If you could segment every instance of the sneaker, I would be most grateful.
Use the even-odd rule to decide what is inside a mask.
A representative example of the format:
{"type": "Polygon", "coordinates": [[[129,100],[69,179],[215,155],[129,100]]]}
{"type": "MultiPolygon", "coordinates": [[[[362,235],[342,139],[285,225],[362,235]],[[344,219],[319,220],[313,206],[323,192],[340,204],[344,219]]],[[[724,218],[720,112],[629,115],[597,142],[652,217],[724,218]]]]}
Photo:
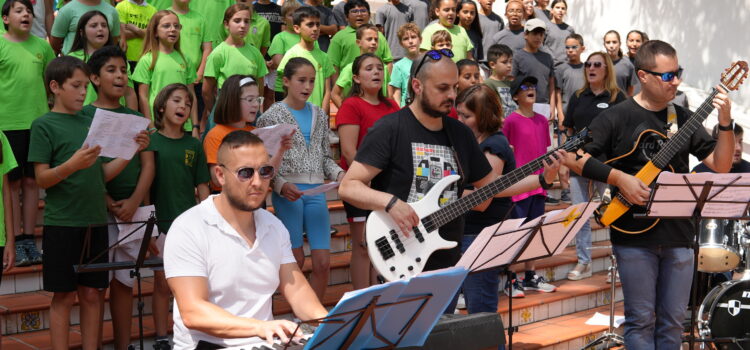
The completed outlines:
{"type": "Polygon", "coordinates": [[[156,350],[171,350],[171,346],[168,339],[159,339],[158,341],[157,339],[153,345],[153,349],[156,350]]]}
{"type": "Polygon", "coordinates": [[[592,275],[592,269],[591,264],[584,264],[578,263],[573,270],[569,271],[567,275],[567,279],[575,281],[591,277],[592,275]]]}
{"type": "Polygon", "coordinates": [[[572,204],[572,201],[570,197],[570,191],[566,189],[564,190],[562,190],[561,193],[560,201],[564,203],[571,204],[572,204]]]}
{"type": "Polygon", "coordinates": [[[505,294],[512,297],[513,298],[521,298],[525,297],[525,293],[523,291],[524,289],[521,284],[519,280],[515,279],[513,280],[512,281],[512,292],[509,292],[510,287],[511,283],[510,281],[507,281],[504,290],[505,294]]]}
{"type": "Polygon", "coordinates": [[[545,205],[550,206],[560,205],[560,200],[553,198],[548,196],[548,197],[545,198],[545,205]]]}
{"type": "Polygon", "coordinates": [[[27,252],[26,245],[26,240],[22,240],[15,243],[16,254],[15,265],[17,267],[31,266],[32,262],[27,252]]]}
{"type": "Polygon", "coordinates": [[[547,282],[545,278],[538,275],[534,275],[534,277],[530,279],[525,279],[523,282],[523,290],[534,290],[542,292],[554,292],[557,287],[547,282]]]}
{"type": "MultiPolygon", "coordinates": [[[[606,279],[606,283],[612,283],[612,279],[611,272],[608,272],[607,278],[606,279]]],[[[617,272],[616,275],[616,283],[620,283],[621,282],[620,279],[619,272],[617,272]]]]}
{"type": "Polygon", "coordinates": [[[466,305],[464,296],[463,294],[459,294],[459,296],[457,300],[456,308],[459,309],[466,309],[466,305]]]}
{"type": "Polygon", "coordinates": [[[26,244],[26,248],[27,254],[32,265],[39,264],[43,263],[42,262],[42,255],[37,248],[36,244],[35,244],[34,240],[30,239],[29,240],[25,240],[26,244]]]}

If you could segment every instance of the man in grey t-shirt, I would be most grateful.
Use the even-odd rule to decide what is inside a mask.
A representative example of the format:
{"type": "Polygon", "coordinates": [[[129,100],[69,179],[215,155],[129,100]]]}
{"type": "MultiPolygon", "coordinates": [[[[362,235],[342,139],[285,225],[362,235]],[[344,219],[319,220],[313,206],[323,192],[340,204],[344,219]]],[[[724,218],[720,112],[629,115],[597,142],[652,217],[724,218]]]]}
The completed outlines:
{"type": "Polygon", "coordinates": [[[513,59],[512,76],[517,77],[524,76],[532,76],[538,79],[537,87],[536,102],[539,103],[550,104],[552,112],[554,111],[555,101],[555,90],[554,67],[552,56],[548,53],[541,51],[546,25],[541,19],[532,19],[527,21],[524,27],[524,35],[526,43],[523,49],[514,51],[513,59]]]}
{"type": "Polygon", "coordinates": [[[430,20],[429,11],[429,5],[427,2],[420,0],[402,0],[401,2],[406,5],[412,8],[413,16],[413,22],[422,30],[429,24],[430,20]]]}
{"type": "Polygon", "coordinates": [[[413,9],[399,0],[390,0],[390,2],[383,5],[377,12],[375,18],[375,24],[382,29],[384,33],[391,51],[392,56],[395,61],[406,56],[406,51],[401,45],[398,38],[398,29],[404,24],[414,21],[414,16],[413,9]]]}
{"type": "Polygon", "coordinates": [[[555,77],[559,100],[558,104],[562,108],[558,111],[564,115],[567,111],[567,104],[571,97],[575,92],[583,87],[585,83],[584,71],[584,65],[581,60],[581,55],[585,48],[583,44],[583,38],[578,34],[572,34],[565,39],[565,53],[568,61],[559,65],[555,69],[555,77]]]}
{"type": "Polygon", "coordinates": [[[501,17],[492,11],[492,6],[495,0],[479,0],[478,17],[482,35],[483,56],[486,62],[487,54],[490,46],[497,42],[493,40],[493,36],[504,28],[504,23],[501,17]]]}
{"type": "Polygon", "coordinates": [[[333,6],[332,10],[335,18],[340,30],[345,28],[349,23],[346,15],[344,10],[347,0],[342,0],[333,6]]]}

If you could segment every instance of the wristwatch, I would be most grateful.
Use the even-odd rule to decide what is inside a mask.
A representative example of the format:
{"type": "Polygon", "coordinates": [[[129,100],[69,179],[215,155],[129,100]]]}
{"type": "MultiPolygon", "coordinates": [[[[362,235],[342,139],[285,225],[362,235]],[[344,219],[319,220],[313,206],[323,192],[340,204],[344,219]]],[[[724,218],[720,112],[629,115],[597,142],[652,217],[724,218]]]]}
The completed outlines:
{"type": "Polygon", "coordinates": [[[734,129],[734,120],[732,119],[730,119],[730,123],[728,126],[724,126],[719,123],[718,126],[718,130],[723,131],[733,131],[734,129]]]}

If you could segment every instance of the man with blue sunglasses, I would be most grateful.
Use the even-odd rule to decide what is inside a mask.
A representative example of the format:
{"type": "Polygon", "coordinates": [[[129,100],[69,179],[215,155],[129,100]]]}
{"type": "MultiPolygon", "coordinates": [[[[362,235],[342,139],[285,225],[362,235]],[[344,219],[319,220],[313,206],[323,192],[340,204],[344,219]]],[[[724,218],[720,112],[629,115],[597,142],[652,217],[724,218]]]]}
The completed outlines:
{"type": "MultiPolygon", "coordinates": [[[[601,113],[590,125],[593,141],[583,148],[587,155],[574,161],[572,155],[568,158],[571,169],[589,178],[617,185],[620,192],[629,202],[638,205],[645,205],[649,198],[650,190],[642,181],[628,174],[635,174],[667,143],[663,136],[670,135],[685,124],[693,113],[671,103],[681,82],[681,70],[675,49],[665,42],[654,40],[644,44],[637,53],[635,59],[636,73],[642,88],[638,94],[601,113]],[[619,158],[608,165],[594,162],[589,156],[602,160],[619,158]]],[[[690,294],[693,271],[693,230],[690,220],[662,220],[638,234],[630,234],[621,227],[645,227],[642,220],[634,219],[631,211],[619,218],[610,228],[611,242],[619,264],[618,268],[624,295],[625,317],[624,329],[625,346],[629,349],[681,349],[682,326],[690,294]]],[[[719,92],[712,102],[718,113],[719,134],[716,141],[701,126],[691,135],[689,140],[672,158],[668,163],[676,173],[689,173],[688,157],[691,153],[714,172],[727,172],[731,169],[734,150],[733,122],[731,118],[731,102],[724,90],[718,86],[719,92]]]]}

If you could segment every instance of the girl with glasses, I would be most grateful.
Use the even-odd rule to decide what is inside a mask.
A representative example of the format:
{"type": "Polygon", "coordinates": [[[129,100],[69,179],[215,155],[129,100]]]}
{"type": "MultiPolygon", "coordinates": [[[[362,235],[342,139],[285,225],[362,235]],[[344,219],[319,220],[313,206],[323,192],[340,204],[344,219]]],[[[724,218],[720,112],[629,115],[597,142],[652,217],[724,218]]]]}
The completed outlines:
{"type": "MultiPolygon", "coordinates": [[[[565,112],[566,117],[563,123],[568,135],[572,135],[589,126],[594,118],[600,113],[625,100],[626,96],[617,86],[615,72],[612,61],[606,52],[595,52],[590,55],[584,65],[584,86],[571,96],[565,112]]],[[[587,220],[576,236],[576,251],[579,263],[567,275],[568,280],[578,280],[591,277],[592,273],[590,246],[592,246],[590,225],[587,220]]],[[[573,205],[586,202],[597,193],[602,196],[607,184],[587,180],[571,171],[570,186],[573,205]]]]}
{"type": "MultiPolygon", "coordinates": [[[[242,75],[231,75],[223,84],[216,106],[214,114],[215,127],[208,132],[203,142],[204,149],[211,176],[211,191],[220,193],[221,189],[218,181],[214,176],[214,168],[218,166],[217,157],[219,146],[226,135],[233,131],[240,130],[250,131],[256,128],[252,125],[256,120],[262,101],[257,82],[253,77],[242,75]]],[[[282,150],[271,157],[271,165],[278,169],[280,165],[283,152],[291,146],[291,136],[282,142],[282,150]]]]}
{"type": "Polygon", "coordinates": [[[257,126],[264,127],[281,124],[290,124],[297,127],[292,137],[292,148],[288,150],[284,156],[273,186],[272,202],[277,216],[289,231],[293,254],[300,268],[304,265],[303,232],[307,234],[312,260],[312,270],[310,283],[318,298],[322,299],[328,284],[330,259],[330,220],[325,194],[304,195],[302,191],[318,187],[328,180],[340,182],[345,172],[336,164],[331,155],[328,116],[320,107],[307,102],[315,86],[316,72],[312,63],[304,57],[294,57],[286,63],[283,73],[283,83],[287,94],[283,100],[274,104],[258,119],[257,126]]]}
{"type": "Polygon", "coordinates": [[[616,79],[618,87],[629,96],[634,96],[634,86],[639,82],[633,65],[629,59],[623,59],[623,53],[621,49],[621,42],[619,33],[614,30],[609,30],[604,37],[604,45],[608,54],[614,65],[614,69],[616,74],[616,79]]]}
{"type": "MultiPolygon", "coordinates": [[[[178,17],[173,11],[163,10],[157,12],[151,19],[146,30],[146,36],[143,43],[143,53],[136,66],[133,76],[134,81],[140,83],[138,91],[140,110],[148,119],[155,119],[152,113],[155,100],[158,93],[169,84],[184,84],[189,87],[192,100],[195,100],[194,91],[194,83],[196,79],[196,67],[181,53],[179,43],[181,27],[178,17]]],[[[197,104],[192,106],[186,125],[186,131],[193,131],[193,136],[198,137],[198,127],[197,104]]]]}

